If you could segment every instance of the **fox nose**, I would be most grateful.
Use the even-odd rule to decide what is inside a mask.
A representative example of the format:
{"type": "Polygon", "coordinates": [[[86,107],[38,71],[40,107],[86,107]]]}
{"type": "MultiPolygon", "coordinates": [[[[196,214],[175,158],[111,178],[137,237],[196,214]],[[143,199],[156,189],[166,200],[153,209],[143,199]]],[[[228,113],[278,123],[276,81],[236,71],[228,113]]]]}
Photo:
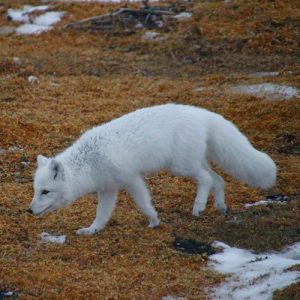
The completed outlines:
{"type": "Polygon", "coordinates": [[[33,214],[33,212],[31,208],[30,208],[26,210],[28,211],[27,212],[31,214],[33,214]]]}

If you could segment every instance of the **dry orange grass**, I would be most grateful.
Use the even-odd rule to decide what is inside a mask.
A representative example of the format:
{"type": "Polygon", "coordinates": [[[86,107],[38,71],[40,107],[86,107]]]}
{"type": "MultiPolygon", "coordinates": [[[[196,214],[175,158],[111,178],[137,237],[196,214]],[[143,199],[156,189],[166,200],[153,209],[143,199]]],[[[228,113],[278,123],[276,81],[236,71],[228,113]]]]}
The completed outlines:
{"type": "MultiPolygon", "coordinates": [[[[299,44],[299,4],[295,1],[258,1],[235,1],[225,5],[223,1],[192,1],[187,8],[193,12],[193,19],[170,27],[170,31],[161,33],[167,39],[156,43],[141,41],[142,31],[134,34],[82,32],[61,29],[62,25],[71,21],[111,11],[119,5],[54,3],[55,9],[66,11],[66,17],[53,31],[36,36],[0,36],[0,185],[0,290],[14,290],[23,299],[157,299],[167,295],[183,296],[189,299],[206,299],[205,288],[223,280],[220,276],[204,269],[207,260],[199,256],[190,256],[175,251],[172,246],[173,234],[209,243],[216,239],[238,246],[261,250],[278,249],[285,245],[299,240],[300,184],[299,152],[295,152],[299,144],[300,113],[299,99],[284,101],[270,101],[249,96],[228,94],[226,90],[231,84],[272,82],[300,87],[299,44]],[[210,203],[204,216],[195,220],[190,216],[196,186],[188,179],[175,178],[164,172],[147,178],[157,208],[163,224],[155,230],[148,229],[146,220],[136,209],[127,193],[120,192],[118,206],[108,226],[101,232],[91,237],[76,236],[75,230],[90,223],[94,217],[96,200],[91,196],[84,197],[70,207],[40,218],[29,216],[25,211],[32,198],[32,175],[37,154],[53,155],[71,144],[82,131],[138,108],[168,102],[184,103],[204,107],[222,114],[236,123],[256,147],[269,153],[279,166],[278,181],[273,192],[288,195],[292,201],[285,207],[263,207],[245,211],[243,203],[262,198],[267,193],[241,185],[226,176],[226,197],[233,214],[243,221],[237,226],[231,219],[220,216],[210,203]],[[41,244],[39,234],[44,231],[67,235],[66,245],[41,244]],[[271,78],[253,78],[248,75],[255,71],[280,71],[279,76],[271,78]],[[30,83],[26,78],[30,75],[37,76],[38,82],[30,83]],[[15,64],[12,57],[19,57],[22,64],[15,64]],[[23,160],[29,160],[29,168],[21,165],[23,160]],[[291,145],[288,135],[292,136],[295,144],[291,145]],[[207,89],[197,91],[200,86],[207,89]]],[[[275,299],[300,299],[300,286],[297,284],[275,295],[275,299]]],[[[9,6],[17,7],[38,1],[14,1],[4,1],[0,8],[2,16],[9,6]]],[[[2,17],[0,25],[9,25],[2,17]]]]}

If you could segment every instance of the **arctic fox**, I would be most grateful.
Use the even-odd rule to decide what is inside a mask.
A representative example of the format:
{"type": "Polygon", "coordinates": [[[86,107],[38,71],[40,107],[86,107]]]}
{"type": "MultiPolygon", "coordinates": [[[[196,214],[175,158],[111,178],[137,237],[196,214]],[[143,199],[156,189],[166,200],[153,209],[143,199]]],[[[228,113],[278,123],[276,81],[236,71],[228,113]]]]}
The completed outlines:
{"type": "Polygon", "coordinates": [[[205,209],[209,192],[212,191],[217,209],[224,215],[227,211],[227,207],[224,201],[224,186],[223,179],[210,168],[209,161],[216,163],[235,178],[244,182],[249,185],[266,189],[272,186],[276,179],[276,166],[271,158],[266,154],[255,149],[237,127],[220,115],[207,110],[186,105],[166,104],[137,110],[100,126],[91,129],[86,132],[71,146],[53,158],[47,158],[41,155],[37,157],[38,167],[35,174],[34,183],[34,196],[28,212],[38,215],[43,214],[68,205],[84,194],[98,192],[98,204],[96,212],[96,217],[91,226],[77,230],[77,234],[93,234],[104,228],[110,217],[115,207],[118,190],[123,188],[129,192],[140,210],[150,221],[149,227],[156,227],[160,222],[157,213],[152,204],[149,191],[143,179],[143,174],[165,169],[176,175],[187,176],[194,178],[198,186],[197,193],[192,212],[194,216],[199,216],[205,209]]]}

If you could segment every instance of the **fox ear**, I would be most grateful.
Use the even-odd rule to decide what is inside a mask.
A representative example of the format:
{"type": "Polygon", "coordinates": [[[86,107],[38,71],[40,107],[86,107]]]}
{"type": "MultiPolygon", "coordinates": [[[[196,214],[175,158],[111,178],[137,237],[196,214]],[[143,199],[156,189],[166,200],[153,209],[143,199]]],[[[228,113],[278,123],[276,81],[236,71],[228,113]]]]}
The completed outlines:
{"type": "Polygon", "coordinates": [[[63,179],[64,175],[64,171],[63,167],[61,163],[56,161],[55,159],[52,159],[50,165],[50,167],[53,173],[53,178],[54,180],[58,178],[63,179]]]}
{"type": "Polygon", "coordinates": [[[43,166],[47,164],[48,160],[48,158],[42,155],[38,155],[37,158],[37,162],[38,166],[43,166]]]}

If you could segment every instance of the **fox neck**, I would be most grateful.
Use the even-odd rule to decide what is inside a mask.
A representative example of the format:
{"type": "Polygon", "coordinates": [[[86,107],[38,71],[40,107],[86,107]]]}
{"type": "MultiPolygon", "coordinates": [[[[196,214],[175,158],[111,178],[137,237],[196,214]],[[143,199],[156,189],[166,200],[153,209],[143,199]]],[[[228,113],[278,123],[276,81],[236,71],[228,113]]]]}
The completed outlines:
{"type": "Polygon", "coordinates": [[[68,192],[69,190],[70,198],[74,198],[74,201],[78,198],[86,194],[92,193],[95,192],[94,182],[93,181],[88,171],[89,170],[81,169],[75,169],[67,167],[65,167],[67,186],[68,192]]]}

